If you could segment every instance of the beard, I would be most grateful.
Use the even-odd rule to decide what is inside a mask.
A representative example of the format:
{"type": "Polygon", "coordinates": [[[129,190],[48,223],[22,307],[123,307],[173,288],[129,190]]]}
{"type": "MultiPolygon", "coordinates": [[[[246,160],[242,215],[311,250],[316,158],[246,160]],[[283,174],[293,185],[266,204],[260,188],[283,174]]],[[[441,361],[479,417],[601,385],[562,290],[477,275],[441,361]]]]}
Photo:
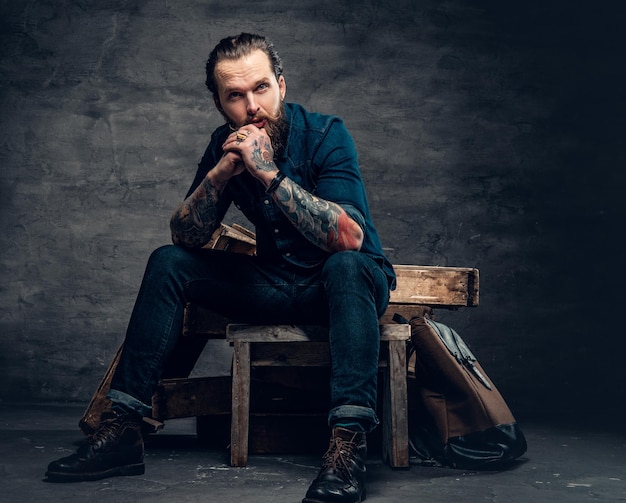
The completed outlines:
{"type": "MultiPolygon", "coordinates": [[[[281,101],[277,111],[273,116],[265,117],[258,117],[252,122],[256,122],[262,118],[267,122],[264,128],[271,141],[272,148],[274,152],[274,159],[283,154],[287,146],[289,130],[289,125],[286,119],[286,115],[284,103],[285,102],[281,101]]],[[[246,125],[237,126],[228,118],[224,112],[220,110],[228,125],[232,132],[246,125]]]]}
{"type": "Polygon", "coordinates": [[[284,103],[281,101],[276,116],[267,118],[265,129],[271,141],[274,152],[274,160],[283,153],[286,148],[287,144],[289,129],[289,125],[286,118],[284,103]]]}

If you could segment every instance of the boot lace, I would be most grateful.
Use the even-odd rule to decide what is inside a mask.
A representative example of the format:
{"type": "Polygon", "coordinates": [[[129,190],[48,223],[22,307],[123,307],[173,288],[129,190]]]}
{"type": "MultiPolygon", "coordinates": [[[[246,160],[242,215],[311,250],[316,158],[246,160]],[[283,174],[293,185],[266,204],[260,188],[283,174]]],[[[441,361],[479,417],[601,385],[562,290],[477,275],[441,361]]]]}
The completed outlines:
{"type": "Polygon", "coordinates": [[[352,474],[350,468],[351,463],[356,459],[355,452],[357,447],[354,437],[350,440],[346,440],[338,436],[331,438],[329,447],[322,459],[322,470],[331,469],[339,473],[344,480],[352,480],[352,474]]]}
{"type": "Polygon", "coordinates": [[[105,419],[101,422],[97,430],[93,434],[89,441],[90,444],[94,446],[100,446],[105,445],[114,439],[123,421],[119,416],[105,419]]]}

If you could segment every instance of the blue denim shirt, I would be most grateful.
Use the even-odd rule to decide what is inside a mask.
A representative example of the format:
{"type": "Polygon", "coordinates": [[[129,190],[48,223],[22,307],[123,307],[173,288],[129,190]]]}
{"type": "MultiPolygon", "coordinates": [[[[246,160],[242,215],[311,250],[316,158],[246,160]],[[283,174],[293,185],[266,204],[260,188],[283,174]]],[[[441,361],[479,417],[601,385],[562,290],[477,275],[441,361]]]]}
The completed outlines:
{"type": "MultiPolygon", "coordinates": [[[[339,204],[364,230],[364,240],[360,251],[370,256],[379,263],[388,277],[390,288],[395,288],[395,275],[392,265],[384,255],[378,234],[371,219],[364,184],[360,174],[354,142],[343,122],[339,117],[307,112],[301,105],[287,103],[285,107],[289,129],[287,146],[275,161],[278,168],[299,185],[315,196],[339,204]]],[[[247,172],[230,179],[223,192],[218,210],[218,217],[220,222],[232,202],[255,227],[257,243],[257,255],[269,260],[284,260],[299,267],[316,267],[325,261],[330,254],[314,245],[304,237],[286,217],[270,196],[265,193],[264,186],[247,172]]],[[[193,183],[187,195],[191,194],[223,155],[221,146],[230,132],[228,125],[223,125],[215,131],[200,163],[193,183]]]]}

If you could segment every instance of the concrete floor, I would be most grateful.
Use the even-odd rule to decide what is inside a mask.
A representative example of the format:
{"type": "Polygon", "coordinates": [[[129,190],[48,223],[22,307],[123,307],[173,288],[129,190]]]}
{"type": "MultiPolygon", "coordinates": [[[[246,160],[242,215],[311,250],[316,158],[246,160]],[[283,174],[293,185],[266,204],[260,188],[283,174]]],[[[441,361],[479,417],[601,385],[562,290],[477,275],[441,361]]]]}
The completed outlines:
{"type": "MultiPolygon", "coordinates": [[[[76,425],[83,408],[74,406],[0,404],[0,502],[143,502],[252,502],[261,503],[300,502],[317,469],[319,457],[308,455],[251,456],[247,468],[231,468],[228,464],[228,452],[202,448],[197,445],[193,420],[169,421],[162,432],[148,440],[145,475],[70,484],[46,483],[43,477],[47,464],[54,459],[71,453],[83,437],[76,425]]],[[[521,463],[506,472],[475,472],[413,466],[409,470],[393,471],[374,457],[368,461],[368,502],[507,502],[599,502],[626,501],[626,435],[570,427],[566,429],[548,425],[524,424],[529,449],[521,463]]]]}

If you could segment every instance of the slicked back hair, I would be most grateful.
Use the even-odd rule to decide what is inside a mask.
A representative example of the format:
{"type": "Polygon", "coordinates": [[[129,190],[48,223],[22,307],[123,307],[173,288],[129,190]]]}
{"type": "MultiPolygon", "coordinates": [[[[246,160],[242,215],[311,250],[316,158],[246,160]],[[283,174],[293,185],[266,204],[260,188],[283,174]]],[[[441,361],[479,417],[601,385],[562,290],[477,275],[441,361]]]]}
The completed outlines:
{"type": "Polygon", "coordinates": [[[272,43],[265,37],[257,34],[241,33],[241,34],[224,38],[217,45],[210,54],[206,64],[206,85],[210,92],[217,97],[217,82],[215,76],[215,67],[220,61],[227,60],[236,60],[249,55],[256,50],[261,50],[267,55],[272,66],[277,80],[283,73],[282,61],[276,52],[272,43]]]}

